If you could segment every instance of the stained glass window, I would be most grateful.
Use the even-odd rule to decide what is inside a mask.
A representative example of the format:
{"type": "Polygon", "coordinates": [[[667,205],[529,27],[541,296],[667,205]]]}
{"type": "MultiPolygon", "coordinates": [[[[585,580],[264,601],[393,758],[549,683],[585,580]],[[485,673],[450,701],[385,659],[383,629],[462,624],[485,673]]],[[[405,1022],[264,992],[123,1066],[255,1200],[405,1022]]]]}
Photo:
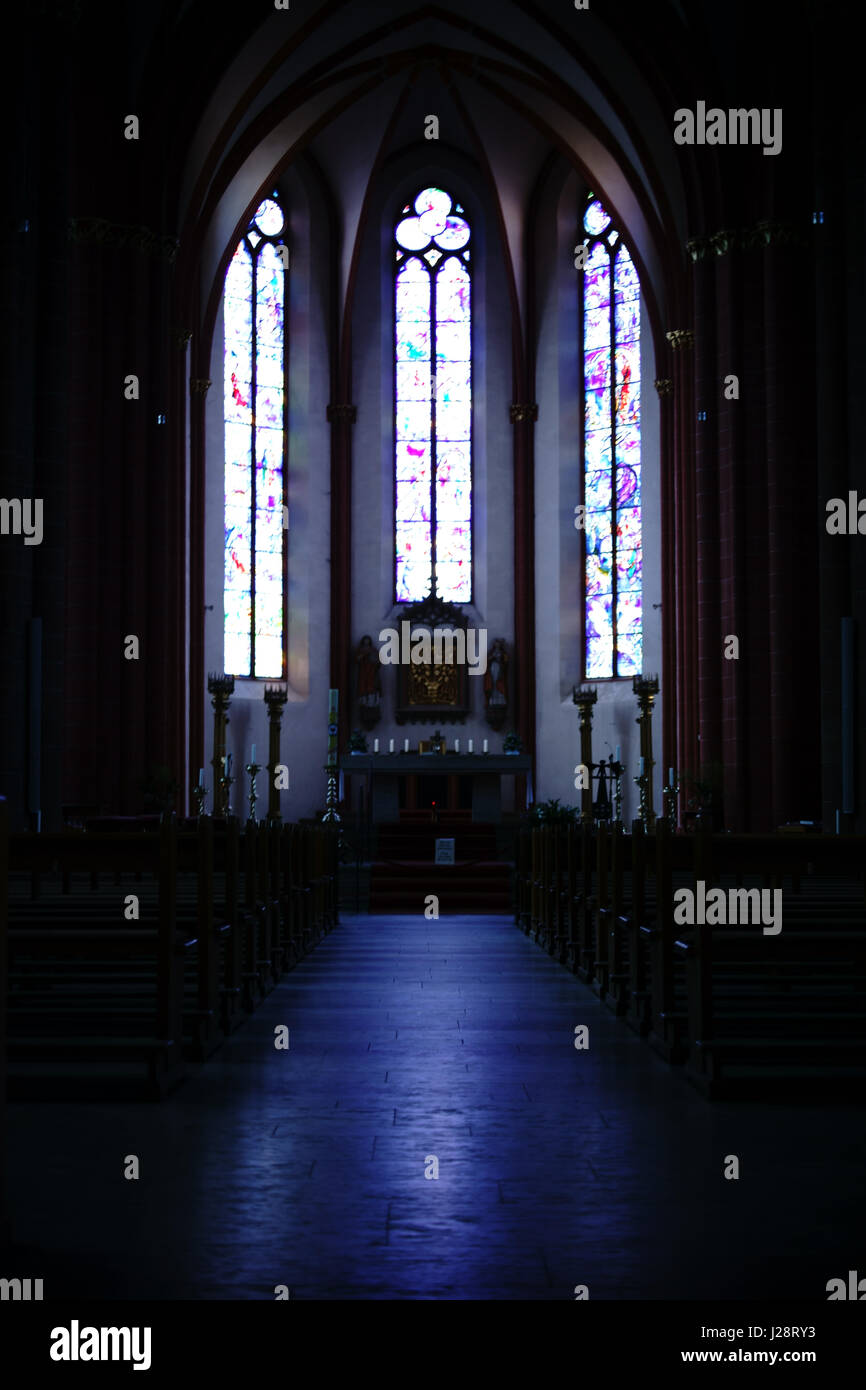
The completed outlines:
{"type": "Polygon", "coordinates": [[[276,193],[261,203],[234,253],[226,275],[224,299],[225,350],[224,397],[225,443],[225,484],[224,659],[226,672],[237,676],[284,677],[284,471],[286,447],[285,416],[286,395],[284,329],[286,272],[281,251],[284,215],[276,193]]]}
{"type": "Polygon", "coordinates": [[[582,283],[583,305],[585,564],[584,571],[585,630],[584,673],[586,678],[623,677],[642,672],[642,573],[640,423],[640,285],[629,251],[601,203],[590,193],[583,220],[587,256],[582,283]]]}
{"type": "Polygon", "coordinates": [[[450,602],[468,602],[472,599],[471,330],[470,227],[462,207],[440,188],[428,186],[403,208],[395,230],[395,522],[396,602],[415,602],[433,593],[450,602]]]}

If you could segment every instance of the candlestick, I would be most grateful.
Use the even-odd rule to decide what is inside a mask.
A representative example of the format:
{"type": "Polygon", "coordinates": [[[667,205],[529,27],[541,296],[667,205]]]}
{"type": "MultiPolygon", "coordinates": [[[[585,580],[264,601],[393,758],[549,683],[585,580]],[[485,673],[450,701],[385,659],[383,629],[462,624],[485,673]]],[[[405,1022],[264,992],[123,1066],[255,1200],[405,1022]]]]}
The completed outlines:
{"type": "Polygon", "coordinates": [[[333,824],[339,823],[340,817],[336,809],[337,801],[337,747],[339,694],[337,689],[331,688],[329,692],[328,736],[328,747],[325,771],[327,776],[326,791],[326,808],[322,821],[333,824]]]}
{"type": "MultiPolygon", "coordinates": [[[[614,802],[614,818],[618,825],[622,823],[621,811],[622,801],[622,776],[624,769],[618,757],[613,763],[612,774],[615,779],[614,802]]],[[[619,752],[619,746],[617,746],[617,752],[619,752]]]]}
{"type": "Polygon", "coordinates": [[[204,804],[207,791],[204,785],[203,778],[203,769],[200,773],[199,783],[192,788],[192,794],[195,804],[195,815],[200,818],[205,813],[204,804]]]}
{"type": "Polygon", "coordinates": [[[248,819],[252,822],[256,821],[255,808],[257,799],[256,788],[256,775],[260,768],[254,761],[246,765],[245,769],[250,778],[250,790],[248,795],[249,809],[249,814],[248,819]]]}
{"type": "Polygon", "coordinates": [[[668,768],[669,778],[668,784],[663,789],[663,808],[666,807],[666,814],[672,835],[676,832],[678,825],[678,811],[679,781],[674,779],[674,768],[668,768]]]}
{"type": "Polygon", "coordinates": [[[228,818],[231,814],[231,787],[235,779],[230,774],[230,757],[224,760],[223,774],[218,778],[219,794],[219,804],[221,808],[221,814],[228,818]]]}
{"type": "Polygon", "coordinates": [[[633,779],[639,790],[639,815],[645,829],[650,829],[649,809],[649,805],[647,793],[647,786],[649,779],[645,773],[641,771],[640,775],[633,779]]]}

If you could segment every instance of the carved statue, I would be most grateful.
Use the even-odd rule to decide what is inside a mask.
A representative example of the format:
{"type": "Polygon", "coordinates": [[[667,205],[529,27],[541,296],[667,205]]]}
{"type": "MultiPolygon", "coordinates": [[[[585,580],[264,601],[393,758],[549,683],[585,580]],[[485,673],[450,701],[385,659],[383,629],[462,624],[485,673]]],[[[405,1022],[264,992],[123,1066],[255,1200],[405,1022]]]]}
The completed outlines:
{"type": "Polygon", "coordinates": [[[361,722],[365,728],[370,728],[377,723],[381,715],[381,681],[379,656],[370,635],[364,635],[359,643],[356,654],[357,682],[357,692],[361,722]]]}
{"type": "Polygon", "coordinates": [[[484,675],[485,702],[487,706],[507,706],[507,673],[508,657],[504,639],[498,638],[492,644],[488,657],[487,669],[484,675]]]}
{"type": "Polygon", "coordinates": [[[484,692],[487,722],[494,728],[500,728],[506,717],[508,702],[507,670],[509,658],[505,641],[498,637],[492,644],[488,654],[487,667],[484,676],[484,692]]]}

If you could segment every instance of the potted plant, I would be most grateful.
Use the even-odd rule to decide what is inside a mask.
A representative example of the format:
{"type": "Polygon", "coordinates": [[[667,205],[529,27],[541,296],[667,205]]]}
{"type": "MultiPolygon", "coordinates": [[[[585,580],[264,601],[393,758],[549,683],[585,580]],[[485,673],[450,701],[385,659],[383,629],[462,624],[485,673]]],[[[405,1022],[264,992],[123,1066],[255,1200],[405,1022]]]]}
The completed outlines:
{"type": "Polygon", "coordinates": [[[367,742],[365,734],[360,730],[356,730],[350,735],[349,742],[349,751],[351,755],[362,754],[367,753],[367,742]]]}
{"type": "Polygon", "coordinates": [[[169,816],[174,809],[178,785],[169,767],[164,765],[158,765],[151,768],[147,777],[140,783],[145,813],[150,814],[158,813],[162,816],[169,816]]]}
{"type": "Polygon", "coordinates": [[[560,803],[559,797],[545,802],[538,802],[533,804],[528,813],[529,823],[533,825],[556,824],[566,824],[576,821],[579,815],[579,809],[575,806],[560,803]]]}
{"type": "Polygon", "coordinates": [[[512,755],[517,755],[523,752],[523,743],[516,731],[512,730],[506,735],[503,745],[503,750],[505,754],[512,755]]]}
{"type": "Polygon", "coordinates": [[[688,798],[683,817],[684,826],[695,828],[706,828],[712,831],[721,830],[723,822],[722,805],[722,770],[719,764],[703,764],[697,774],[686,769],[681,780],[683,785],[689,788],[692,794],[688,798]]]}

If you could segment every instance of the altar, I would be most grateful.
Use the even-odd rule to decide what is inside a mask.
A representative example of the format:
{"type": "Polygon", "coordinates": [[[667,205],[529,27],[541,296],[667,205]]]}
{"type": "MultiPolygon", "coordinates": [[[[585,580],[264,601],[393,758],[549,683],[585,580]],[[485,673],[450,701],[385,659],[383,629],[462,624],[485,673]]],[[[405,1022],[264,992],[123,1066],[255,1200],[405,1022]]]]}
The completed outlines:
{"type": "Polygon", "coordinates": [[[415,811],[435,808],[445,816],[450,811],[471,810],[471,820],[498,823],[503,819],[502,778],[514,778],[514,810],[523,811],[532,801],[532,758],[526,754],[405,753],[345,754],[339,761],[340,773],[352,779],[351,790],[347,789],[353,807],[359,810],[360,800],[355,781],[364,788],[363,804],[374,822],[397,821],[401,810],[415,811]]]}

